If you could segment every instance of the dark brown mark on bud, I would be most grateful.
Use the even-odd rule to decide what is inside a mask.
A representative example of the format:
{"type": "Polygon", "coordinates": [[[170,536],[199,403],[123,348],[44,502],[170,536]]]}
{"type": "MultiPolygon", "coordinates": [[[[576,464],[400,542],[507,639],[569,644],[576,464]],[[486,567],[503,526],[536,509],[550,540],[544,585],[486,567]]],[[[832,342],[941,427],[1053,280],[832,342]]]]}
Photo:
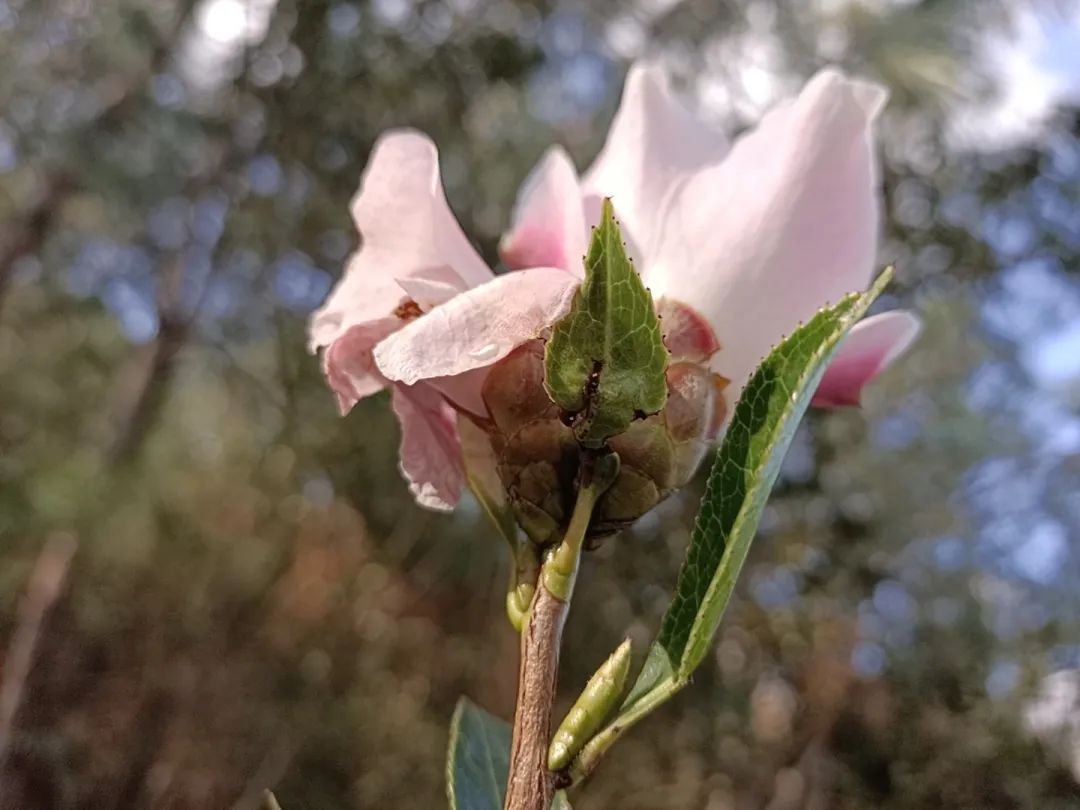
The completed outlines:
{"type": "Polygon", "coordinates": [[[577,411],[561,411],[559,417],[562,423],[568,427],[572,428],[591,419],[599,389],[601,373],[604,365],[600,360],[595,360],[591,371],[582,389],[582,408],[577,411]]]}

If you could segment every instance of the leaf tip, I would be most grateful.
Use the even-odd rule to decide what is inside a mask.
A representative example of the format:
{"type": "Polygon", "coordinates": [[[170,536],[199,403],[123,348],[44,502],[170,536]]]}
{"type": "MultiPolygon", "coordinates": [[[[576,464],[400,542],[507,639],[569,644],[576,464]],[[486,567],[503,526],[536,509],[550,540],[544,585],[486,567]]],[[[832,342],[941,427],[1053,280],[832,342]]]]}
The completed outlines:
{"type": "Polygon", "coordinates": [[[601,222],[604,223],[614,220],[614,210],[611,197],[604,197],[602,201],[601,214],[601,222]]]}
{"type": "Polygon", "coordinates": [[[873,282],[867,293],[871,298],[871,300],[877,298],[893,279],[895,274],[895,265],[887,265],[879,274],[873,282]]]}

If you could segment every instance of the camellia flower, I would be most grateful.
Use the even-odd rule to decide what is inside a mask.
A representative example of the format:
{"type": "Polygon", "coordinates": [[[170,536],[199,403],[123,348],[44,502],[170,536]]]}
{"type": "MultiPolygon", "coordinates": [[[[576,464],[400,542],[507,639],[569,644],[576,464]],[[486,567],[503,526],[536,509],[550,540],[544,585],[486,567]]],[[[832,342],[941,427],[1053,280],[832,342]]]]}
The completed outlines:
{"type": "MultiPolygon", "coordinates": [[[[715,413],[730,413],[744,383],[773,346],[823,306],[867,286],[875,266],[879,220],[879,178],[871,128],[886,98],[883,89],[827,70],[814,77],[796,99],[779,105],[733,143],[689,113],[672,95],[658,67],[638,65],[630,70],[619,109],[600,155],[581,178],[563,149],[553,146],[525,182],[499,253],[513,271],[495,278],[469,244],[449,210],[440,185],[435,148],[424,136],[410,132],[389,133],[376,146],[352,210],[364,240],[332,295],[312,319],[311,346],[324,349],[324,370],[344,412],[362,397],[389,386],[402,428],[402,468],[421,504],[444,509],[455,504],[465,477],[452,411],[488,418],[482,387],[491,366],[537,338],[567,310],[582,276],[589,229],[598,222],[602,199],[611,199],[634,265],[653,294],[673,360],[688,356],[728,383],[715,413]]],[[[904,351],[919,331],[919,319],[907,312],[889,312],[866,318],[848,335],[821,382],[813,404],[827,406],[858,404],[863,386],[904,351]]]]}
{"type": "MultiPolygon", "coordinates": [[[[372,358],[374,348],[396,331],[422,321],[429,327],[441,322],[454,331],[459,325],[444,321],[446,303],[468,290],[483,290],[482,299],[493,305],[490,321],[494,326],[513,318],[519,331],[532,338],[567,310],[573,291],[563,270],[542,267],[496,278],[463,234],[447,204],[441,184],[436,148],[429,138],[417,132],[404,130],[384,134],[375,146],[351,209],[363,242],[347,263],[344,275],[309,324],[311,351],[323,349],[323,370],[343,416],[361,399],[390,387],[393,407],[401,426],[400,468],[419,504],[444,511],[456,505],[465,482],[465,470],[456,427],[456,410],[482,415],[485,409],[479,395],[485,367],[507,353],[473,340],[459,370],[403,380],[378,368],[372,358]],[[500,300],[519,300],[523,295],[528,303],[500,313],[496,307],[500,300]]],[[[431,345],[424,350],[429,357],[441,349],[431,345]]],[[[457,346],[446,343],[445,351],[458,351],[457,346]]]]}

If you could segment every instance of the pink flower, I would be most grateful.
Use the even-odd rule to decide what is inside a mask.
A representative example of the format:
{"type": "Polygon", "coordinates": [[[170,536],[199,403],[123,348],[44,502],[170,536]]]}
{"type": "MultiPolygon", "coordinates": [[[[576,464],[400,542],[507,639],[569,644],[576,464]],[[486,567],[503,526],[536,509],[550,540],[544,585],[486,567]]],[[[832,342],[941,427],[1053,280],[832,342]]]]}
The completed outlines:
{"type": "MultiPolygon", "coordinates": [[[[448,208],[439,181],[435,148],[422,134],[389,133],[377,144],[352,210],[365,241],[329,300],[311,321],[312,347],[325,347],[324,366],[344,412],[362,397],[390,385],[402,427],[402,468],[421,504],[446,509],[455,503],[464,479],[449,402],[460,411],[482,413],[478,392],[486,369],[564,315],[582,274],[582,258],[603,197],[611,197],[635,265],[659,304],[669,345],[706,357],[713,371],[732,381],[725,392],[730,410],[746,380],[771,347],[822,306],[867,285],[874,271],[879,223],[879,179],[871,127],[886,98],[882,89],[826,70],[814,77],[796,99],[780,105],[732,144],[674,100],[662,71],[651,65],[631,68],[619,109],[600,155],[581,178],[562,148],[552,147],[522,186],[510,229],[499,248],[512,272],[495,278],[466,240],[448,208]]],[[[814,401],[823,406],[858,404],[863,386],[908,347],[919,331],[919,320],[909,312],[888,312],[868,318],[853,329],[826,373],[814,401]]]]}
{"type": "Polygon", "coordinates": [[[565,271],[541,267],[496,278],[465,237],[446,202],[439,175],[437,149],[425,135],[411,131],[392,131],[382,136],[375,146],[351,208],[363,241],[327,301],[312,317],[309,329],[311,351],[323,350],[323,371],[344,415],[361,399],[390,387],[393,407],[401,425],[401,468],[418,503],[429,508],[447,510],[456,505],[466,478],[454,411],[484,414],[479,392],[485,368],[565,313],[573,290],[564,285],[565,271]],[[415,361],[430,373],[436,357],[469,346],[458,370],[412,375],[386,372],[373,360],[373,349],[394,333],[423,322],[425,335],[445,335],[448,343],[414,343],[415,361]],[[512,310],[497,305],[508,297],[521,304],[512,310]],[[452,314],[465,304],[469,311],[464,319],[452,314]],[[481,339],[481,330],[492,331],[491,337],[481,339]]]}

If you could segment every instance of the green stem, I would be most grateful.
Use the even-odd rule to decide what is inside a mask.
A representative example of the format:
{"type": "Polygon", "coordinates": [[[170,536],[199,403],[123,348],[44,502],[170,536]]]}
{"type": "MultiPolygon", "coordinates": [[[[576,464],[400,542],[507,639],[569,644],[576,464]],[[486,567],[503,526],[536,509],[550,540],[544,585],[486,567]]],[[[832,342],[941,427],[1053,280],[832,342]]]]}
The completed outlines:
{"type": "Polygon", "coordinates": [[[511,624],[518,633],[522,632],[528,620],[529,610],[535,594],[535,583],[539,576],[538,571],[540,564],[535,548],[530,542],[520,542],[514,554],[506,600],[507,614],[511,624]]]}
{"type": "Polygon", "coordinates": [[[505,503],[501,502],[488,491],[479,477],[470,474],[467,478],[468,486],[492,523],[508,544],[511,556],[511,565],[506,598],[506,610],[509,621],[517,632],[521,632],[527,620],[529,606],[533,598],[540,562],[534,546],[521,538],[511,510],[505,503]]]}
{"type": "Polygon", "coordinates": [[[594,455],[583,451],[577,500],[565,537],[558,547],[549,553],[543,564],[530,608],[527,625],[521,635],[521,653],[517,702],[514,719],[510,766],[504,809],[509,810],[549,810],[555,790],[555,776],[547,769],[547,755],[551,734],[551,715],[555,697],[559,656],[562,634],[576,578],[581,552],[595,503],[618,475],[618,456],[614,454],[594,455]]]}
{"type": "Polygon", "coordinates": [[[619,457],[612,452],[601,455],[583,455],[578,497],[563,541],[548,554],[541,571],[543,584],[551,594],[561,601],[569,601],[575,584],[581,553],[594,508],[599,497],[610,487],[619,472],[619,457]]]}

